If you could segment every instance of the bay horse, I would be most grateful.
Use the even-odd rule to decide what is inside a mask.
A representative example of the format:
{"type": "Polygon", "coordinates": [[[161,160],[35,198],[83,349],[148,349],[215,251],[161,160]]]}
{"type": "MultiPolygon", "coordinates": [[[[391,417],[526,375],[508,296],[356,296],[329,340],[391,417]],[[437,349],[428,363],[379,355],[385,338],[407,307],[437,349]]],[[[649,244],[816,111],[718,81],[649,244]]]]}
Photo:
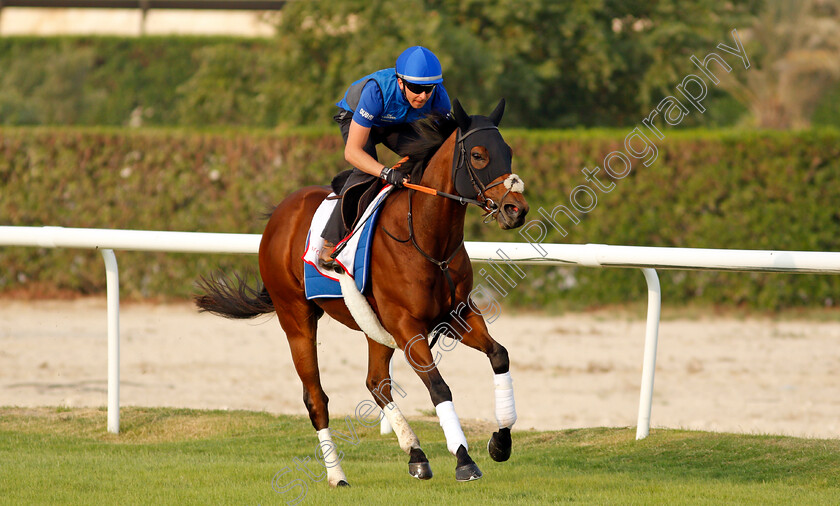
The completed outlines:
{"type": "Polygon", "coordinates": [[[223,276],[202,278],[198,286],[205,294],[195,297],[199,309],[230,318],[249,318],[275,311],[287,338],[296,371],[303,385],[303,400],[318,436],[329,483],[332,487],[348,485],[329,431],[328,399],[320,382],[316,341],[317,322],[324,313],[352,329],[365,331],[368,347],[367,387],[395,431],[401,449],[409,455],[409,474],[420,479],[432,478],[431,467],[419,441],[392,398],[389,365],[395,346],[401,350],[428,390],[451,453],[456,457],[456,481],[471,481],[483,475],[469,455],[467,442],[453,405],[451,391],[439,373],[427,338],[434,330],[486,354],[495,373],[496,417],[500,428],[487,442],[491,457],[498,462],[508,460],[512,445],[510,431],[516,416],[507,350],[490,336],[480,310],[470,296],[473,285],[473,270],[464,245],[464,225],[467,203],[478,205],[505,230],[522,226],[529,207],[522,194],[525,185],[511,170],[512,152],[497,129],[505,108],[503,98],[489,116],[469,116],[455,99],[451,115],[427,118],[413,124],[418,138],[405,149],[409,159],[400,168],[410,172],[410,180],[425,186],[426,193],[412,189],[394,190],[383,203],[371,248],[370,281],[362,295],[346,275],[341,276],[345,298],[307,300],[304,291],[304,264],[301,257],[307,246],[307,233],[313,214],[331,190],[325,186],[309,186],[292,193],[274,209],[262,236],[259,252],[259,270],[263,285],[253,289],[239,277],[233,282],[223,276]],[[352,296],[366,303],[364,309],[350,309],[352,296]],[[358,311],[366,311],[374,323],[363,323],[358,311]]]}

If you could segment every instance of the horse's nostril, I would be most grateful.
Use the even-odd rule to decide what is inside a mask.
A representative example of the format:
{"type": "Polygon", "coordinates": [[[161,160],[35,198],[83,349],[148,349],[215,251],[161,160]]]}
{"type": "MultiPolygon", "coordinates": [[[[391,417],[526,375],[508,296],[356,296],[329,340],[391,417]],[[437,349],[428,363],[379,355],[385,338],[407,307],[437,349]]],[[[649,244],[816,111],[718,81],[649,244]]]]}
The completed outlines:
{"type": "Polygon", "coordinates": [[[504,207],[506,213],[510,215],[517,215],[520,213],[520,209],[518,206],[511,204],[506,204],[504,207]]]}

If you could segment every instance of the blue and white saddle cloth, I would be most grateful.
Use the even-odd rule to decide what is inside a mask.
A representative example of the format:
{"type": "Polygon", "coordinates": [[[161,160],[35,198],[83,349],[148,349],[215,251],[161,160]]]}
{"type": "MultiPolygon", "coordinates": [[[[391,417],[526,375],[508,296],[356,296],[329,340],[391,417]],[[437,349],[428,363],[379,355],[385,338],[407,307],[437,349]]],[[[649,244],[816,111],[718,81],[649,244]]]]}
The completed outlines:
{"type": "MultiPolygon", "coordinates": [[[[358,288],[363,292],[369,276],[370,254],[374,228],[382,202],[394,187],[388,184],[379,193],[361,216],[353,233],[343,240],[338,246],[345,245],[335,259],[355,281],[358,288]]],[[[324,241],[321,234],[328,219],[339,200],[329,200],[325,199],[314,214],[306,242],[306,249],[302,259],[304,263],[304,280],[306,299],[342,297],[341,288],[334,272],[321,270],[317,260],[324,241]]]]}

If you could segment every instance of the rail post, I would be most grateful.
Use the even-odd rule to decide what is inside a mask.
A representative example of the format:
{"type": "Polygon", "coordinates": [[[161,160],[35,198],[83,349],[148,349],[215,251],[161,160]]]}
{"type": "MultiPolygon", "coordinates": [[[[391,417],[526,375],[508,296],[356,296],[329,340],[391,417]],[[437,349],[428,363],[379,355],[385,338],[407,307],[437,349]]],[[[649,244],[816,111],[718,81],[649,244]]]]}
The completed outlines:
{"type": "Polygon", "coordinates": [[[105,262],[106,272],[107,311],[108,368],[108,382],[107,431],[118,435],[120,422],[119,399],[120,365],[119,305],[119,275],[116,257],[112,249],[100,249],[105,262]]]}
{"type": "Polygon", "coordinates": [[[639,407],[637,425],[636,440],[644,439],[649,435],[657,349],[658,341],[658,332],[661,310],[661,288],[656,270],[651,268],[642,268],[641,270],[644,275],[648,289],[648,304],[642,376],[639,407]]]}

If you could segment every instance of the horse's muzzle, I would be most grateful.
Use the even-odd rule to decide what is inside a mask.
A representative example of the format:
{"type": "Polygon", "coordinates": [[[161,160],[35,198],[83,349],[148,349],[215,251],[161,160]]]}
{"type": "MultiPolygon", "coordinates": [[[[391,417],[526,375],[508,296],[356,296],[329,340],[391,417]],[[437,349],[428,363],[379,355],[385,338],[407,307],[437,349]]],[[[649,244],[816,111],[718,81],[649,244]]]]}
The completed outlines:
{"type": "Polygon", "coordinates": [[[502,230],[521,227],[530,208],[522,193],[525,189],[525,185],[520,177],[515,174],[507,174],[499,177],[489,185],[484,193],[486,199],[492,203],[490,211],[485,219],[485,223],[494,218],[498,221],[502,230]]]}
{"type": "MultiPolygon", "coordinates": [[[[517,228],[524,224],[525,218],[529,210],[527,202],[518,194],[512,194],[520,197],[521,202],[502,202],[500,211],[497,215],[497,220],[501,228],[505,230],[517,228]]],[[[515,199],[506,198],[505,201],[515,199]]]]}
{"type": "Polygon", "coordinates": [[[508,174],[503,185],[499,185],[488,191],[488,194],[492,192],[495,194],[491,196],[498,204],[498,211],[495,215],[500,227],[505,230],[510,229],[517,228],[524,224],[525,218],[529,210],[529,206],[523,195],[524,185],[520,177],[514,174],[508,174]]]}

